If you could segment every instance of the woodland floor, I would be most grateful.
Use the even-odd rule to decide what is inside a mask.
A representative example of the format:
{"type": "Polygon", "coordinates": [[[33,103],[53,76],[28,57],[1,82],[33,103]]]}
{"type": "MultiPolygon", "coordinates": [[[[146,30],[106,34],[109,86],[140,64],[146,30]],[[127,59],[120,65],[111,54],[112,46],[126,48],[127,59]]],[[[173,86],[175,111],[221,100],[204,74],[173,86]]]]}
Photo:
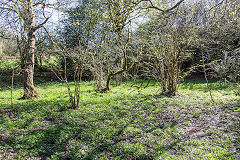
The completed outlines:
{"type": "Polygon", "coordinates": [[[9,77],[2,77],[0,83],[0,159],[24,159],[35,160],[46,159],[50,160],[63,159],[147,159],[216,159],[240,159],[240,98],[229,84],[214,81],[210,82],[215,103],[212,103],[206,84],[203,80],[188,80],[181,83],[178,95],[172,98],[159,96],[159,88],[157,82],[151,82],[147,88],[143,89],[136,89],[135,85],[141,86],[141,80],[136,82],[130,81],[122,83],[120,86],[113,86],[112,92],[106,93],[98,93],[94,91],[94,82],[83,82],[81,89],[81,107],[77,109],[68,109],[69,105],[67,90],[64,83],[45,81],[39,79],[36,84],[41,96],[40,100],[17,100],[23,93],[21,84],[16,85],[13,94],[13,107],[11,106],[10,91],[8,87],[9,77]]]}

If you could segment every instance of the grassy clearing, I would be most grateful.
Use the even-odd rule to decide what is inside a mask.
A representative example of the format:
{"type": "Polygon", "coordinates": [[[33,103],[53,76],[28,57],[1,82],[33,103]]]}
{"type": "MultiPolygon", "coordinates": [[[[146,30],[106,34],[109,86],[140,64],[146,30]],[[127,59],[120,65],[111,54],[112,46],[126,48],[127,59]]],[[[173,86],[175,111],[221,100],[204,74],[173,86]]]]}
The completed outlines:
{"type": "Polygon", "coordinates": [[[206,85],[203,81],[184,81],[180,86],[179,95],[171,98],[158,96],[159,90],[156,83],[152,82],[147,89],[138,90],[132,86],[134,82],[127,82],[119,86],[113,88],[112,92],[108,93],[98,93],[94,92],[94,82],[85,82],[82,84],[81,107],[76,110],[66,109],[69,105],[67,93],[64,83],[54,82],[47,82],[37,85],[42,97],[40,100],[17,100],[23,93],[21,86],[17,88],[13,92],[14,102],[13,109],[10,104],[10,90],[6,88],[0,88],[0,159],[46,159],[50,160],[63,159],[239,159],[240,152],[239,149],[239,139],[240,119],[239,115],[240,101],[239,96],[235,96],[233,90],[227,84],[214,82],[209,83],[213,90],[213,95],[217,105],[212,105],[206,85]]]}

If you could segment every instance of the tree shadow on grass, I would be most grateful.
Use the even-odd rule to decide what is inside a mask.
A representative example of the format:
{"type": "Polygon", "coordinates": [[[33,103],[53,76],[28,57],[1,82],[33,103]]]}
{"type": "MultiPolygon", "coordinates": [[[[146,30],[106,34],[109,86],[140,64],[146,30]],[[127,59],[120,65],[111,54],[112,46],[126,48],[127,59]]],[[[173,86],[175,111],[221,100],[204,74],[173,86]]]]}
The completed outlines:
{"type": "MultiPolygon", "coordinates": [[[[39,156],[43,159],[47,158],[58,153],[66,152],[69,141],[75,139],[86,139],[80,141],[86,141],[86,143],[90,143],[91,139],[87,137],[88,130],[93,132],[105,129],[97,125],[92,121],[90,121],[85,125],[78,122],[78,119],[72,121],[72,123],[63,119],[66,113],[65,114],[64,105],[61,101],[47,101],[40,100],[36,101],[27,101],[24,103],[14,104],[15,108],[13,109],[6,103],[1,110],[1,114],[6,116],[10,118],[4,118],[1,122],[7,128],[10,120],[10,126],[14,126],[14,128],[8,128],[11,130],[15,130],[14,132],[10,131],[9,134],[1,134],[1,138],[2,140],[4,135],[4,143],[1,143],[2,147],[7,145],[12,147],[14,151],[26,156],[27,157],[31,155],[39,157],[39,156]],[[35,125],[33,126],[31,125],[37,121],[45,122],[46,126],[41,126],[35,125]],[[82,131],[85,131],[85,137],[79,137],[82,131]],[[13,112],[15,116],[10,116],[9,112],[13,112]]],[[[71,112],[68,109],[67,112],[71,112]]]]}
{"type": "Polygon", "coordinates": [[[127,124],[126,124],[122,127],[116,132],[113,134],[111,139],[112,141],[111,143],[107,143],[105,142],[101,144],[98,145],[89,152],[87,156],[82,159],[84,160],[90,160],[96,158],[97,156],[98,155],[105,151],[108,151],[110,148],[112,146],[123,140],[124,139],[119,138],[123,132],[126,127],[129,126],[130,123],[129,123],[127,124]]]}
{"type": "MultiPolygon", "coordinates": [[[[87,132],[92,129],[85,126],[72,125],[68,124],[54,124],[50,128],[42,129],[33,129],[25,132],[21,134],[16,134],[5,139],[3,145],[11,146],[14,151],[21,154],[23,157],[28,158],[32,156],[35,157],[41,157],[41,159],[45,159],[56,156],[59,153],[64,153],[57,158],[64,159],[70,159],[79,158],[79,154],[77,157],[74,152],[78,152],[77,148],[80,146],[76,146],[76,149],[68,150],[69,145],[71,144],[70,140],[77,140],[82,142],[80,143],[92,143],[91,138],[87,136],[83,137],[80,136],[82,132],[87,132]]],[[[108,150],[112,144],[104,143],[96,146],[84,159],[92,159],[105,150],[108,150]]],[[[117,136],[121,134],[125,127],[124,125],[119,131],[112,135],[113,139],[117,136]]],[[[94,128],[95,131],[101,130],[103,128],[94,128]]],[[[99,143],[103,143],[100,140],[99,143]]]]}
{"type": "MultiPolygon", "coordinates": [[[[144,153],[136,155],[135,154],[134,152],[135,150],[122,151],[120,154],[119,151],[114,151],[113,148],[114,148],[120,143],[129,143],[129,140],[132,138],[137,138],[137,136],[136,135],[132,137],[125,137],[122,135],[124,132],[124,130],[132,123],[130,123],[124,126],[117,132],[112,137],[113,142],[112,143],[108,143],[106,142],[97,146],[90,152],[89,152],[87,156],[82,159],[87,160],[89,160],[96,159],[101,153],[108,152],[113,155],[110,156],[115,156],[122,159],[127,159],[146,160],[153,160],[154,158],[155,153],[160,151],[162,153],[160,154],[158,154],[158,156],[164,153],[166,151],[168,151],[172,149],[176,146],[179,145],[177,144],[183,141],[179,139],[169,144],[163,145],[156,149],[155,148],[155,152],[149,153],[144,153]],[[116,152],[118,153],[113,153],[116,152]]],[[[111,159],[113,157],[107,157],[111,159]]],[[[141,137],[144,138],[146,137],[141,137]]],[[[147,144],[142,144],[145,145],[147,144]]]]}
{"type": "MultiPolygon", "coordinates": [[[[65,105],[61,100],[51,101],[41,100],[33,101],[20,101],[19,104],[15,104],[14,112],[16,112],[16,115],[3,121],[3,125],[14,131],[9,131],[9,134],[4,136],[4,144],[1,142],[1,146],[9,146],[16,152],[20,154],[18,158],[41,157],[41,159],[46,159],[50,157],[64,159],[93,159],[102,154],[112,154],[112,147],[117,145],[119,143],[128,141],[135,138],[136,135],[123,135],[123,133],[129,125],[136,125],[135,119],[139,112],[134,112],[130,110],[128,114],[125,114],[121,108],[116,107],[112,107],[111,110],[85,110],[84,108],[77,110],[64,110],[65,105]],[[127,123],[121,123],[122,118],[128,119],[127,123]],[[34,124],[40,121],[40,125],[34,124]]],[[[140,154],[133,158],[138,159],[153,159],[151,154],[140,154]]],[[[159,148],[161,150],[167,150],[172,146],[159,148]]],[[[175,127],[175,123],[168,126],[175,127]]],[[[148,128],[148,132],[152,132],[154,125],[151,131],[148,128]]],[[[10,107],[6,104],[5,108],[10,107]]],[[[147,129],[143,131],[147,133],[147,129]]]]}
{"type": "MultiPolygon", "coordinates": [[[[57,116],[50,113],[52,111],[43,111],[45,116],[35,117],[30,116],[30,120],[29,118],[23,119],[18,118],[20,117],[24,117],[24,115],[28,116],[36,110],[34,109],[28,109],[31,107],[21,105],[22,109],[17,112],[17,117],[12,119],[12,124],[9,125],[14,127],[9,129],[15,131],[10,131],[9,133],[1,134],[2,139],[4,139],[4,143],[1,143],[1,146],[10,146],[15,152],[19,154],[19,158],[41,157],[41,159],[46,159],[57,153],[66,152],[67,148],[66,148],[69,141],[77,137],[84,130],[84,126],[74,125],[70,124],[66,124],[62,121],[60,117],[62,116],[60,112],[57,116]],[[43,123],[47,125],[32,125],[38,121],[45,122],[43,123]],[[39,118],[39,120],[35,120],[39,118]]],[[[2,124],[7,126],[8,124],[2,124]]],[[[8,121],[5,122],[9,123],[9,119],[8,121]]]]}

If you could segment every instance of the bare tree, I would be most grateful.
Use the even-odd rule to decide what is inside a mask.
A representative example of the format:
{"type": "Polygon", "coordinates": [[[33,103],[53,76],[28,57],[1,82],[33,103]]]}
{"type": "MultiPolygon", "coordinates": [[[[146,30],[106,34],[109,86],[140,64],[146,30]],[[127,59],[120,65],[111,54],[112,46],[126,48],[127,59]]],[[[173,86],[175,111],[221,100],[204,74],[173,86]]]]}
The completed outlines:
{"type": "Polygon", "coordinates": [[[82,73],[84,71],[86,64],[86,56],[83,55],[86,54],[87,50],[88,49],[80,46],[76,46],[75,48],[67,48],[66,45],[58,44],[58,47],[56,44],[58,54],[63,57],[63,61],[64,65],[63,72],[58,72],[62,70],[61,69],[59,66],[52,66],[52,70],[55,74],[59,80],[65,83],[68,90],[69,99],[71,104],[71,108],[74,109],[78,108],[80,105],[80,91],[81,91],[80,87],[81,83],[82,73]],[[67,67],[67,58],[73,65],[73,76],[74,88],[72,89],[67,76],[68,72],[67,67]]]}
{"type": "Polygon", "coordinates": [[[170,13],[166,13],[158,16],[154,15],[151,17],[150,21],[144,24],[138,28],[135,35],[138,40],[138,46],[142,46],[142,50],[139,54],[139,64],[141,69],[141,76],[146,77],[151,77],[159,82],[159,86],[161,87],[161,94],[167,96],[172,96],[176,95],[180,81],[186,76],[189,71],[184,72],[182,66],[183,62],[191,56],[191,52],[187,50],[194,38],[193,29],[191,26],[192,20],[185,18],[190,15],[186,7],[180,7],[177,11],[170,13]]]}
{"type": "Polygon", "coordinates": [[[24,71],[24,92],[23,99],[35,98],[39,98],[39,93],[35,90],[34,85],[33,79],[34,75],[34,64],[35,64],[34,60],[35,52],[36,38],[36,34],[37,30],[43,27],[49,21],[50,15],[46,10],[47,7],[53,6],[53,4],[48,3],[44,0],[35,0],[37,1],[29,0],[17,0],[19,1],[11,0],[4,0],[0,2],[0,8],[1,18],[5,18],[4,25],[8,25],[9,29],[13,30],[24,31],[24,35],[26,38],[26,44],[23,53],[21,57],[24,64],[22,64],[24,71]],[[19,24],[17,27],[13,28],[15,22],[19,24]]]}

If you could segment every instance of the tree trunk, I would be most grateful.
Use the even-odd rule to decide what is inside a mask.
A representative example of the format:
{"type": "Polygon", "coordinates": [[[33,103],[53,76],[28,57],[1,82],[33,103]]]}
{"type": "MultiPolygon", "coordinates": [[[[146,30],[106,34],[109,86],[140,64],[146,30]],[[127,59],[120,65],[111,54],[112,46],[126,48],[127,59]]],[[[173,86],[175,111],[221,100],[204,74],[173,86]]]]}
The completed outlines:
{"type": "Polygon", "coordinates": [[[123,69],[117,72],[109,74],[107,79],[106,86],[106,88],[102,91],[107,91],[111,90],[110,84],[111,80],[112,77],[120,74],[126,71],[127,71],[126,67],[125,69],[123,69]]]}
{"type": "Polygon", "coordinates": [[[106,88],[103,89],[103,91],[109,91],[111,89],[110,86],[111,79],[112,77],[123,73],[124,71],[125,73],[128,69],[127,64],[127,50],[126,49],[127,43],[124,50],[123,64],[121,66],[121,70],[114,73],[110,73],[108,76],[106,84],[106,88]]]}
{"type": "Polygon", "coordinates": [[[28,43],[26,53],[26,61],[24,73],[24,98],[27,99],[35,98],[39,98],[39,94],[37,92],[34,88],[33,78],[34,72],[34,57],[35,39],[35,32],[31,32],[30,34],[29,32],[28,43]]]}
{"type": "Polygon", "coordinates": [[[39,94],[37,92],[34,88],[33,78],[34,72],[34,64],[35,64],[34,60],[34,56],[36,37],[35,18],[35,16],[32,5],[32,0],[28,0],[28,7],[29,19],[28,24],[29,22],[28,40],[26,48],[26,61],[24,71],[24,94],[23,98],[26,99],[39,98],[39,94]]]}

